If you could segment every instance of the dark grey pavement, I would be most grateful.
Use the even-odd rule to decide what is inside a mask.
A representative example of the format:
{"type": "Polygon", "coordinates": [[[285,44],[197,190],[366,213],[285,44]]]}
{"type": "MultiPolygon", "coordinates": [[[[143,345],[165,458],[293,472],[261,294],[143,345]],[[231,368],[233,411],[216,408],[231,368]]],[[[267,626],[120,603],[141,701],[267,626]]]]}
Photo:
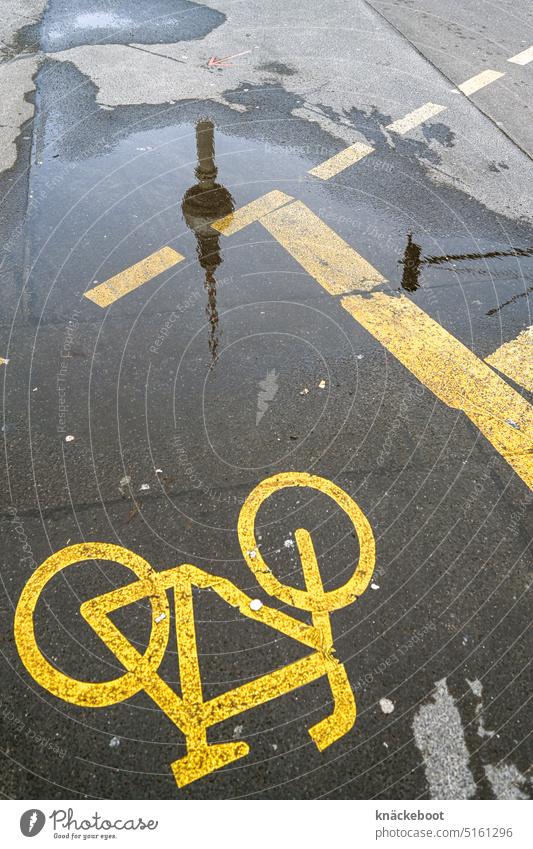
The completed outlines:
{"type": "MultiPolygon", "coordinates": [[[[214,3],[66,3],[53,0],[12,38],[7,62],[35,62],[34,92],[21,77],[20,100],[35,103],[34,117],[16,131],[16,160],[0,174],[3,316],[0,331],[3,388],[2,597],[1,792],[15,798],[517,798],[530,797],[530,644],[528,596],[531,560],[531,491],[465,416],[443,404],[357,323],[256,222],[228,239],[199,232],[186,201],[195,185],[197,122],[213,122],[219,201],[239,207],[277,188],[302,201],[397,287],[482,359],[532,324],[533,254],[531,135],[524,121],[533,66],[506,67],[505,89],[515,88],[521,105],[485,90],[469,100],[451,89],[462,80],[533,43],[523,27],[490,36],[473,28],[474,4],[439,3],[438,57],[427,46],[425,4],[343,2],[250,4],[214,3]],[[250,755],[179,791],[168,765],[185,751],[181,734],[143,692],[118,705],[96,710],[63,703],[33,681],[20,661],[13,635],[13,611],[29,575],[54,551],[84,540],[114,543],[138,553],[158,571],[187,561],[227,579],[269,604],[244,562],[236,533],[239,510],[248,493],[265,477],[293,469],[336,481],[360,506],[374,529],[378,558],[373,583],[356,603],[331,615],[335,645],[357,699],[358,721],[347,735],[321,754],[306,731],[331,711],[331,695],[324,678],[222,723],[209,732],[210,741],[247,740],[250,755]],[[186,259],[104,310],[83,296],[86,291],[167,244],[186,259]],[[373,154],[325,183],[306,172],[359,138],[376,149],[373,154]],[[391,135],[384,127],[429,100],[447,109],[406,136],[391,135]],[[441,31],[457,20],[471,35],[453,61],[441,31]],[[208,59],[242,52],[231,67],[208,69],[208,59]],[[258,403],[266,380],[271,382],[266,412],[258,403]]],[[[120,675],[120,664],[81,618],[79,604],[128,580],[122,567],[103,563],[73,566],[68,577],[50,585],[36,612],[38,639],[50,659],[70,676],[96,681],[120,675]]],[[[308,491],[275,495],[261,516],[262,555],[281,580],[303,586],[292,534],[300,525],[313,533],[323,580],[329,589],[345,583],[359,551],[349,525],[324,497],[308,491]]],[[[201,592],[195,602],[205,698],[296,660],[302,647],[230,610],[214,593],[201,592]]],[[[139,605],[119,622],[132,639],[147,644],[147,610],[139,605]]],[[[160,670],[180,689],[175,649],[160,670]]],[[[513,13],[528,22],[527,3],[516,3],[513,13]]]]}

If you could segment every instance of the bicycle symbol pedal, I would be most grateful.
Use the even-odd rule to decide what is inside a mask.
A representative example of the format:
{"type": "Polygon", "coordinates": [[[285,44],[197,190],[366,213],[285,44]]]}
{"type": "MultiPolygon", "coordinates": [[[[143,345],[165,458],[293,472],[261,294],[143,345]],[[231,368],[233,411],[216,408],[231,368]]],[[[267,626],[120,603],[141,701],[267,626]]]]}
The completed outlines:
{"type": "Polygon", "coordinates": [[[118,545],[97,542],[72,545],[53,554],[34,572],[23,589],[15,615],[15,639],[22,662],[36,682],[58,698],[83,707],[102,707],[117,704],[144,690],[186,737],[187,754],[170,765],[179,788],[249,754],[247,742],[208,743],[207,730],[220,722],[280,696],[324,676],[328,678],[334,705],[332,713],[308,730],[320,752],[350,731],[356,719],[355,699],[343,664],[335,657],[329,613],[351,604],[368,586],[375,564],[375,544],[371,526],[357,504],[342,489],[322,477],[293,472],[277,474],[261,482],[248,496],[238,518],[238,536],[244,558],[263,590],[289,606],[311,612],[312,625],[265,604],[257,610],[250,608],[251,598],[227,579],[215,576],[189,563],[158,572],[140,556],[118,545]],[[294,533],[301,560],[306,589],[302,590],[279,582],[264,561],[255,538],[255,518],[260,507],[270,495],[288,487],[310,487],[331,497],[350,519],[359,539],[359,560],[346,584],[334,590],[324,589],[310,533],[302,528],[294,533]],[[44,587],[67,566],[94,559],[114,561],[132,570],[137,580],[81,604],[81,614],[126,670],[118,679],[96,683],[73,679],[51,664],[37,645],[33,614],[44,587]],[[305,657],[207,700],[203,699],[193,608],[193,587],[210,588],[244,616],[262,623],[312,649],[305,657]],[[110,619],[111,612],[145,598],[150,600],[152,619],[150,640],[143,655],[110,619]],[[170,637],[169,591],[173,591],[181,697],[157,674],[170,637]]]}

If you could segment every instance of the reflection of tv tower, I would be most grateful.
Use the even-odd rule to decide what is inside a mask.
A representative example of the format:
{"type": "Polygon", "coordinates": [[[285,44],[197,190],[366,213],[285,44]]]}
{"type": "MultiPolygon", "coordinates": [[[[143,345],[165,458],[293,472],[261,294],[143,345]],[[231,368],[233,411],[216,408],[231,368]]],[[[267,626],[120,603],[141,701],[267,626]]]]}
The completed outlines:
{"type": "Polygon", "coordinates": [[[217,358],[218,338],[217,332],[218,320],[215,271],[222,262],[220,251],[220,234],[210,227],[211,222],[230,214],[234,209],[233,198],[227,189],[216,182],[217,170],[214,160],[214,126],[211,121],[202,120],[197,123],[196,134],[198,165],[194,171],[199,182],[185,192],[182,204],[182,211],[187,225],[195,234],[197,242],[197,253],[200,264],[205,272],[205,285],[208,297],[206,312],[210,323],[209,344],[212,359],[211,366],[215,363],[217,358]]]}

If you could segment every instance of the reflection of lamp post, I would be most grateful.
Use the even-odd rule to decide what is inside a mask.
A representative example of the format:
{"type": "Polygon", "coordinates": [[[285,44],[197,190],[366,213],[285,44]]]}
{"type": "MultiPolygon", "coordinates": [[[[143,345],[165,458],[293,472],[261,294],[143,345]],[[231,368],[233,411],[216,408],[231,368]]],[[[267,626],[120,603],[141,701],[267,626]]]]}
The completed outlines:
{"type": "Polygon", "coordinates": [[[197,242],[197,253],[200,264],[205,272],[205,285],[208,295],[206,311],[210,323],[209,344],[213,365],[217,358],[218,339],[217,335],[218,317],[216,298],[216,285],[215,272],[222,261],[219,242],[220,234],[209,226],[213,221],[232,213],[234,209],[233,198],[227,189],[216,182],[217,170],[214,160],[214,126],[211,121],[203,120],[197,123],[196,134],[198,164],[194,172],[199,182],[185,192],[182,204],[182,211],[187,225],[195,234],[197,242]]]}
{"type": "Polygon", "coordinates": [[[419,280],[421,260],[421,249],[419,245],[412,240],[412,235],[408,232],[408,241],[405,249],[403,263],[404,267],[401,284],[404,290],[411,292],[415,292],[420,286],[419,280]]]}

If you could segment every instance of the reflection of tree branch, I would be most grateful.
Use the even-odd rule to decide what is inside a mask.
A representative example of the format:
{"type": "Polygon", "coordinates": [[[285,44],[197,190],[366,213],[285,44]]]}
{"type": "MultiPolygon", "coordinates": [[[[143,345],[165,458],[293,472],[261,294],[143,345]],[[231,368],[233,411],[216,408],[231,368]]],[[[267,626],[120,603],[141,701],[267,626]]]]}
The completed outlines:
{"type": "Polygon", "coordinates": [[[504,302],[498,306],[489,310],[486,314],[487,316],[491,316],[495,314],[501,310],[506,306],[513,303],[520,298],[526,296],[533,291],[533,286],[525,290],[524,292],[518,293],[507,301],[504,302]]]}

